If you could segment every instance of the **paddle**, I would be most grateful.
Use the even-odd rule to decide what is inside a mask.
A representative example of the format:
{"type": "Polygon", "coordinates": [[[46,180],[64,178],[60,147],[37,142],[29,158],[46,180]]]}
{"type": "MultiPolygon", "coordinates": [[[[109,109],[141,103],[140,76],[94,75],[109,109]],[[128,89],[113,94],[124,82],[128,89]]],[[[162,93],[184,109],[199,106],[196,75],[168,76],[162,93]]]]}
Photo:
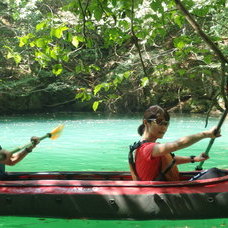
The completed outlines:
{"type": "MultiPolygon", "coordinates": [[[[226,109],[223,113],[223,114],[217,126],[215,134],[219,131],[227,115],[228,111],[228,109],[226,109]]],[[[214,142],[215,138],[212,138],[209,142],[209,143],[205,152],[205,153],[207,156],[214,142]]],[[[202,166],[204,163],[204,161],[201,161],[198,166],[196,166],[195,170],[202,170],[202,166]]]]}
{"type": "MultiPolygon", "coordinates": [[[[57,139],[60,135],[64,127],[64,125],[61,125],[59,126],[54,129],[49,133],[45,134],[44,136],[40,137],[39,138],[40,141],[44,140],[46,138],[51,138],[53,140],[57,139]]],[[[33,145],[32,141],[31,143],[18,147],[11,151],[8,151],[12,154],[13,154],[25,148],[29,147],[33,145]]],[[[6,156],[5,154],[0,154],[0,161],[4,160],[6,156]]]]}

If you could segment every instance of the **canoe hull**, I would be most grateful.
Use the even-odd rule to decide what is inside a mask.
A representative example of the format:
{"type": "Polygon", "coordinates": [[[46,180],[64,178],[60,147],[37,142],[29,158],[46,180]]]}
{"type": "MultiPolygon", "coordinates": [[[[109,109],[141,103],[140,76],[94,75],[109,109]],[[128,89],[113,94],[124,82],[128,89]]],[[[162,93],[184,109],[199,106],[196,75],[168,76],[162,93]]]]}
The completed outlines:
{"type": "Polygon", "coordinates": [[[195,219],[218,218],[228,218],[228,177],[215,178],[208,180],[204,180],[191,182],[187,181],[171,182],[129,181],[129,174],[123,175],[116,172],[111,172],[108,180],[106,175],[99,173],[91,173],[84,176],[81,171],[79,179],[78,173],[56,173],[53,177],[51,173],[21,174],[9,174],[5,180],[0,181],[0,204],[5,206],[0,208],[0,215],[28,216],[39,217],[78,218],[105,219],[135,219],[139,220],[168,219],[195,219]]]}
{"type": "Polygon", "coordinates": [[[227,212],[228,210],[227,202],[224,203],[224,198],[228,198],[228,193],[221,193],[217,194],[213,194],[192,195],[190,196],[185,194],[177,195],[145,195],[141,196],[137,195],[125,196],[115,196],[109,195],[105,196],[85,195],[64,196],[54,195],[40,195],[36,196],[28,195],[21,196],[15,195],[10,196],[2,195],[0,199],[0,203],[5,206],[0,211],[0,215],[22,216],[68,218],[79,218],[102,219],[131,219],[142,220],[165,219],[194,219],[217,218],[228,218],[227,212]],[[197,201],[201,201],[200,205],[197,201]]]}

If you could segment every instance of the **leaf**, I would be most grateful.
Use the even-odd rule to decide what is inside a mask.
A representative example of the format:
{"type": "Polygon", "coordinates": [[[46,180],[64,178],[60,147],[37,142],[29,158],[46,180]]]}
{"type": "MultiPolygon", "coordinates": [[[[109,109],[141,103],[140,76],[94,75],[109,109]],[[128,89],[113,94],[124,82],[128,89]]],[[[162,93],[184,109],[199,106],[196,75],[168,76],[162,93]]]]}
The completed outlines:
{"type": "Polygon", "coordinates": [[[97,84],[99,85],[95,86],[94,91],[94,95],[95,95],[100,91],[103,86],[102,84],[97,84]]]}
{"type": "Polygon", "coordinates": [[[117,21],[117,22],[120,28],[122,28],[126,30],[128,30],[130,27],[130,23],[128,21],[124,20],[121,20],[117,21]]]}
{"type": "Polygon", "coordinates": [[[94,16],[97,21],[101,21],[99,20],[101,19],[103,14],[102,10],[98,7],[96,7],[96,9],[94,11],[94,16]]]}
{"type": "Polygon", "coordinates": [[[182,49],[183,49],[186,43],[183,41],[181,41],[177,43],[176,46],[177,48],[182,49]]]}
{"type": "Polygon", "coordinates": [[[100,69],[100,67],[94,64],[91,64],[89,67],[89,69],[93,70],[91,69],[93,69],[97,71],[101,70],[100,69]]]}
{"type": "Polygon", "coordinates": [[[58,57],[56,49],[52,49],[50,52],[51,59],[52,58],[56,60],[58,59],[58,57]]]}
{"type": "Polygon", "coordinates": [[[68,62],[69,60],[69,56],[68,55],[64,55],[62,58],[63,61],[68,62]]]}
{"type": "Polygon", "coordinates": [[[63,32],[69,29],[69,28],[65,26],[61,26],[57,28],[51,28],[50,36],[51,34],[51,36],[55,36],[55,37],[60,39],[63,35],[63,32]]]}
{"type": "Polygon", "coordinates": [[[53,74],[57,75],[56,76],[62,73],[63,69],[61,64],[57,64],[55,65],[54,65],[52,70],[53,74]]]}
{"type": "Polygon", "coordinates": [[[87,43],[86,41],[86,45],[88,48],[92,48],[93,46],[93,40],[90,38],[88,38],[86,39],[87,43]]]}
{"type": "Polygon", "coordinates": [[[13,54],[10,52],[8,52],[7,57],[7,59],[13,58],[13,54]]]}
{"type": "Polygon", "coordinates": [[[182,17],[178,15],[175,15],[174,18],[174,22],[181,28],[183,25],[182,21],[182,17]]]}
{"type": "Polygon", "coordinates": [[[163,12],[162,2],[159,0],[152,0],[151,4],[150,2],[150,7],[156,12],[163,12]]]}
{"type": "Polygon", "coordinates": [[[38,31],[43,30],[46,26],[47,28],[47,21],[42,21],[42,22],[36,25],[36,31],[38,31]]]}
{"type": "Polygon", "coordinates": [[[35,41],[36,46],[41,48],[46,46],[46,42],[47,43],[45,38],[40,38],[35,41]]]}
{"type": "Polygon", "coordinates": [[[17,37],[18,38],[20,42],[19,43],[20,48],[21,47],[27,44],[28,44],[29,39],[34,37],[34,34],[30,33],[29,34],[25,35],[27,36],[17,37]]]}
{"type": "Polygon", "coordinates": [[[141,79],[141,85],[144,87],[148,85],[149,84],[149,80],[148,77],[145,77],[141,79]]]}
{"type": "Polygon", "coordinates": [[[72,1],[68,4],[63,6],[63,10],[68,11],[74,11],[76,7],[77,9],[78,5],[78,2],[73,0],[74,1],[72,1]]]}
{"type": "Polygon", "coordinates": [[[108,97],[110,99],[118,99],[116,98],[121,97],[115,94],[109,94],[108,97]]]}
{"type": "Polygon", "coordinates": [[[81,42],[84,42],[85,40],[85,38],[84,37],[79,35],[78,37],[77,35],[77,39],[81,42]]]}
{"type": "Polygon", "coordinates": [[[83,65],[81,64],[77,65],[75,68],[75,72],[77,73],[81,73],[84,69],[83,65]]]}
{"type": "Polygon", "coordinates": [[[77,99],[81,99],[81,101],[83,101],[87,100],[87,101],[91,99],[92,97],[91,92],[85,88],[80,88],[78,94],[74,97],[77,99]]]}
{"type": "Polygon", "coordinates": [[[112,5],[115,7],[117,3],[117,0],[111,0],[112,5]]]}
{"type": "Polygon", "coordinates": [[[179,69],[177,72],[181,75],[179,76],[183,76],[186,72],[186,70],[184,69],[179,69]]]}
{"type": "Polygon", "coordinates": [[[7,59],[13,58],[16,64],[19,64],[21,62],[22,58],[20,54],[16,52],[8,52],[7,57],[7,59]]]}
{"type": "Polygon", "coordinates": [[[15,53],[14,55],[14,59],[17,65],[18,64],[21,62],[22,58],[18,53],[15,53]]]}
{"type": "Polygon", "coordinates": [[[130,76],[132,72],[133,71],[126,71],[126,73],[125,71],[123,75],[124,77],[124,78],[128,79],[130,76]]]}
{"type": "Polygon", "coordinates": [[[117,76],[113,81],[114,86],[117,86],[119,83],[119,78],[117,76]]]}
{"type": "Polygon", "coordinates": [[[90,100],[92,96],[91,95],[90,93],[86,92],[84,92],[83,95],[82,101],[86,101],[90,100]]]}
{"type": "Polygon", "coordinates": [[[77,48],[78,47],[80,42],[77,36],[74,36],[72,39],[72,44],[77,48]]]}
{"type": "Polygon", "coordinates": [[[184,35],[183,36],[177,37],[173,40],[174,44],[174,46],[181,50],[188,44],[192,41],[191,40],[188,36],[184,35]]]}
{"type": "Polygon", "coordinates": [[[19,41],[20,39],[19,46],[19,47],[23,47],[26,43],[27,45],[27,41],[28,41],[25,37],[18,37],[19,41]]]}
{"type": "Polygon", "coordinates": [[[212,72],[210,70],[204,69],[203,68],[202,73],[203,73],[207,75],[207,76],[211,76],[212,74],[212,72]]]}
{"type": "Polygon", "coordinates": [[[110,84],[108,83],[103,83],[103,86],[106,92],[110,89],[110,84]]]}
{"type": "Polygon", "coordinates": [[[186,43],[184,42],[185,41],[180,39],[182,38],[178,38],[174,39],[174,46],[177,48],[181,50],[182,49],[183,49],[186,43]]]}
{"type": "Polygon", "coordinates": [[[96,101],[94,102],[92,107],[95,112],[96,112],[96,111],[98,108],[100,102],[98,101],[96,101]]]}
{"type": "Polygon", "coordinates": [[[29,47],[34,47],[35,46],[35,42],[33,41],[32,42],[31,41],[29,45],[31,46],[29,47]]]}
{"type": "MultiPolygon", "coordinates": [[[[82,98],[83,97],[83,93],[81,92],[77,94],[76,94],[75,98],[78,99],[82,98]]],[[[81,89],[82,89],[82,88],[81,87],[81,89]]]]}
{"type": "Polygon", "coordinates": [[[205,55],[203,59],[205,63],[210,64],[212,61],[212,56],[210,55],[206,55],[206,57],[205,55]]]}

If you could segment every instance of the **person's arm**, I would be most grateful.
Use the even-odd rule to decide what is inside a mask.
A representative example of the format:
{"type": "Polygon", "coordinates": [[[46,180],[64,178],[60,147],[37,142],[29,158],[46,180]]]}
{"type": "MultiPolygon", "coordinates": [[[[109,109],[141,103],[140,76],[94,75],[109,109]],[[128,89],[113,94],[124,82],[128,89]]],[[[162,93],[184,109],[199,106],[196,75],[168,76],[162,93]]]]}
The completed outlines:
{"type": "Polygon", "coordinates": [[[18,163],[19,162],[29,153],[28,148],[27,148],[22,151],[18,152],[14,154],[8,159],[5,161],[5,164],[11,166],[12,166],[18,163]]]}
{"type": "Polygon", "coordinates": [[[32,137],[31,139],[32,145],[30,147],[26,148],[22,151],[18,152],[14,154],[12,154],[8,151],[4,150],[3,152],[6,156],[6,159],[3,161],[1,161],[2,164],[6,164],[7,165],[12,166],[16,164],[22,160],[28,153],[32,152],[32,151],[36,146],[39,142],[40,142],[38,137],[32,137]]]}
{"type": "Polygon", "coordinates": [[[208,157],[205,153],[203,153],[198,156],[175,156],[175,160],[177,165],[180,164],[191,163],[204,161],[208,159],[209,159],[209,155],[208,157]]]}
{"type": "Polygon", "coordinates": [[[187,136],[185,136],[173,142],[166,143],[162,144],[156,144],[154,147],[152,153],[151,151],[153,157],[161,156],[166,154],[172,152],[188,147],[197,142],[205,138],[213,138],[221,136],[220,134],[220,130],[215,136],[216,128],[217,127],[213,127],[213,128],[207,131],[202,132],[195,134],[187,136]]]}

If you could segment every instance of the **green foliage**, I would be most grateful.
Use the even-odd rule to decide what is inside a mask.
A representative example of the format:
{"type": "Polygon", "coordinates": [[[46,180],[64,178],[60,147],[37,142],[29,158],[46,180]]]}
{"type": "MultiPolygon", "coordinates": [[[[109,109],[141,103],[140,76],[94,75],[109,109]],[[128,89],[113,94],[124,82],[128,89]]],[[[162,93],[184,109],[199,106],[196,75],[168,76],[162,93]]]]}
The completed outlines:
{"type": "Polygon", "coordinates": [[[6,58],[8,59],[12,59],[10,58],[14,59],[14,60],[17,65],[21,62],[22,58],[20,54],[17,52],[16,52],[11,48],[7,46],[5,46],[3,47],[7,49],[7,53],[6,58]]]}
{"type": "MultiPolygon", "coordinates": [[[[3,19],[0,23],[15,35],[7,36],[0,41],[3,48],[0,52],[0,59],[7,67],[10,65],[19,74],[17,81],[24,74],[21,69],[34,75],[39,75],[40,71],[48,73],[50,81],[45,82],[43,87],[49,87],[53,80],[66,81],[73,85],[77,85],[76,98],[84,102],[92,100],[94,112],[105,105],[110,109],[118,110],[118,106],[131,106],[133,110],[138,106],[143,106],[153,102],[160,102],[165,104],[171,98],[166,93],[172,93],[171,105],[187,95],[200,98],[211,99],[219,88],[220,84],[219,78],[215,77],[219,70],[218,65],[219,61],[207,46],[188,24],[181,12],[176,9],[175,0],[155,0],[151,1],[141,0],[128,1],[124,0],[92,0],[88,1],[78,0],[57,1],[51,0],[46,1],[42,0],[33,1],[31,0],[5,1],[1,3],[7,5],[7,11],[0,7],[0,13],[3,19]],[[133,98],[137,103],[131,103],[133,98]]],[[[182,0],[183,3],[213,41],[217,43],[223,52],[227,55],[227,29],[228,13],[225,0],[203,0],[199,1],[193,0],[182,0]]]]}
{"type": "Polygon", "coordinates": [[[87,101],[91,99],[92,98],[92,94],[91,91],[84,88],[80,88],[79,92],[76,96],[77,99],[81,99],[83,101],[87,101]]]}

